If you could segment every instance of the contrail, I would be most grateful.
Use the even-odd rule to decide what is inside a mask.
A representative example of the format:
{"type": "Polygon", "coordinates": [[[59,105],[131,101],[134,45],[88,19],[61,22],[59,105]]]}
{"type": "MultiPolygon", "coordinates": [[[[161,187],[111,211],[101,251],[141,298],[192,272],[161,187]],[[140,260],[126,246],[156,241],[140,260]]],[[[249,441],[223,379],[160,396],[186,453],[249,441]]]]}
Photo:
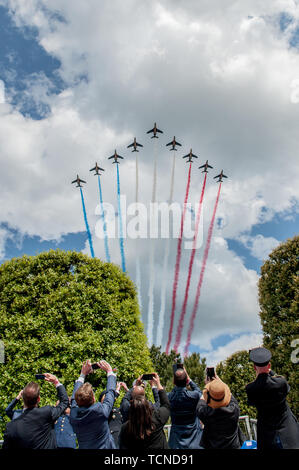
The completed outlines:
{"type": "Polygon", "coordinates": [[[83,212],[86,228],[87,233],[90,247],[91,257],[94,258],[94,252],[92,240],[90,229],[88,223],[86,211],[82,187],[80,186],[81,199],[82,203],[83,212]]]}
{"type": "MultiPolygon", "coordinates": [[[[149,261],[150,267],[150,272],[149,287],[148,296],[149,300],[148,307],[148,324],[147,333],[148,343],[150,347],[153,342],[153,321],[154,299],[155,270],[154,260],[155,254],[155,244],[153,239],[151,237],[150,242],[150,257],[149,261]]],[[[157,173],[157,153],[156,140],[154,146],[154,167],[153,176],[152,199],[152,203],[156,202],[157,173]]],[[[153,223],[154,217],[151,218],[151,223],[153,223]]]]}
{"type": "Polygon", "coordinates": [[[191,336],[194,328],[194,324],[199,302],[204,275],[205,270],[207,261],[212,237],[213,229],[217,208],[220,195],[221,186],[221,182],[220,182],[217,196],[214,208],[212,217],[208,231],[208,236],[203,257],[202,265],[200,275],[199,281],[197,287],[196,295],[193,309],[190,321],[189,329],[188,330],[187,339],[184,351],[184,356],[187,357],[191,340],[191,336]]]}
{"type": "Polygon", "coordinates": [[[100,178],[100,174],[98,174],[98,181],[100,197],[101,211],[101,215],[103,223],[104,239],[105,252],[106,256],[106,261],[109,262],[110,262],[110,257],[108,243],[107,228],[106,224],[104,208],[103,203],[102,191],[100,178]]]}
{"type": "Polygon", "coordinates": [[[197,213],[195,225],[195,233],[194,233],[192,249],[189,265],[188,272],[188,276],[185,290],[185,294],[182,309],[180,316],[175,342],[174,349],[177,353],[180,344],[186,311],[189,291],[192,273],[192,271],[196,250],[197,239],[198,235],[199,225],[204,194],[206,185],[207,173],[205,173],[204,181],[203,182],[201,194],[200,201],[197,213]]]}
{"type": "MultiPolygon", "coordinates": [[[[166,294],[168,277],[167,276],[167,272],[169,255],[170,241],[170,236],[166,240],[166,246],[164,255],[163,266],[162,284],[161,291],[161,303],[159,316],[159,320],[157,330],[157,340],[156,345],[162,345],[162,339],[164,327],[165,318],[165,314],[166,294]]],[[[172,203],[174,188],[175,161],[175,154],[174,152],[172,167],[170,188],[169,205],[173,204],[172,203]]]]}
{"type": "Polygon", "coordinates": [[[123,228],[122,221],[122,217],[120,199],[120,185],[119,170],[119,166],[120,165],[116,164],[117,172],[117,184],[118,204],[118,209],[119,229],[119,239],[121,256],[122,268],[123,272],[127,271],[126,270],[125,256],[124,247],[123,228]]]}
{"type": "Polygon", "coordinates": [[[172,336],[174,321],[176,302],[177,287],[178,285],[180,267],[181,253],[181,249],[183,233],[187,202],[188,200],[190,184],[191,176],[191,168],[192,162],[190,162],[186,190],[184,203],[182,216],[181,218],[181,222],[180,235],[178,239],[178,243],[176,260],[175,269],[175,274],[173,286],[172,301],[172,307],[170,321],[170,325],[167,345],[166,350],[166,354],[169,354],[169,350],[172,338],[172,336]]]}
{"type": "MultiPolygon", "coordinates": [[[[139,242],[140,241],[136,240],[136,283],[138,298],[140,309],[142,312],[142,307],[141,288],[141,276],[140,269],[139,248],[139,242]]],[[[137,205],[139,198],[139,177],[138,172],[139,174],[138,167],[138,156],[136,151],[136,193],[135,197],[136,203],[137,205]]],[[[139,220],[139,211],[138,213],[138,222],[139,220]]]]}

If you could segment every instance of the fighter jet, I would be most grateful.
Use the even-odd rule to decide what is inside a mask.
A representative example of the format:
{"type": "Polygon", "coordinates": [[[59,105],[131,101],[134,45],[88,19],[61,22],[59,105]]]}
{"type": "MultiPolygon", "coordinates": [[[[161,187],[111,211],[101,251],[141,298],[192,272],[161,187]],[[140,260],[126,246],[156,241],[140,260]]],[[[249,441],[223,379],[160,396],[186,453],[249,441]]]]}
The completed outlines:
{"type": "Polygon", "coordinates": [[[133,147],[135,148],[131,151],[134,152],[139,152],[139,150],[137,150],[138,145],[139,147],[143,147],[143,145],[136,142],[136,137],[134,137],[134,139],[133,143],[132,143],[126,147],[129,148],[133,147]]]}
{"type": "Polygon", "coordinates": [[[78,175],[77,174],[77,178],[73,181],[72,182],[71,184],[77,183],[77,186],[75,187],[81,187],[83,186],[79,183],[86,183],[86,181],[80,179],[78,175]]]}
{"type": "Polygon", "coordinates": [[[119,164],[118,159],[119,158],[123,159],[124,157],[121,156],[117,154],[116,149],[115,150],[115,151],[113,155],[107,158],[110,159],[114,158],[114,161],[112,163],[114,164],[115,163],[119,164]]]}
{"type": "Polygon", "coordinates": [[[205,164],[197,168],[200,168],[198,169],[204,168],[204,171],[203,169],[202,173],[205,172],[207,173],[208,172],[208,168],[214,168],[208,164],[208,159],[205,164]]]}
{"type": "Polygon", "coordinates": [[[222,172],[218,175],[214,177],[214,179],[217,178],[219,178],[217,182],[222,182],[222,178],[224,177],[227,178],[227,176],[223,174],[223,170],[220,171],[222,172]]]}
{"type": "Polygon", "coordinates": [[[186,155],[181,158],[187,158],[188,156],[188,160],[186,161],[187,163],[191,162],[192,164],[193,160],[192,162],[192,158],[199,158],[194,154],[192,153],[192,149],[191,147],[189,154],[186,155]]]}
{"type": "Polygon", "coordinates": [[[99,171],[102,170],[100,171],[105,171],[104,169],[98,166],[97,161],[95,164],[95,167],[89,170],[91,171],[95,171],[94,175],[100,175],[99,171]]]}
{"type": "Polygon", "coordinates": [[[167,144],[165,145],[168,146],[172,145],[172,149],[171,147],[170,151],[174,150],[174,151],[178,150],[174,147],[178,145],[178,146],[182,146],[181,145],[180,143],[176,141],[175,136],[174,136],[173,140],[167,144]]]}
{"type": "Polygon", "coordinates": [[[154,125],[153,129],[152,129],[146,132],[148,133],[146,134],[153,133],[153,136],[150,138],[158,138],[157,134],[156,136],[157,132],[159,133],[163,133],[163,131],[159,130],[156,125],[156,123],[154,123],[154,125]]]}

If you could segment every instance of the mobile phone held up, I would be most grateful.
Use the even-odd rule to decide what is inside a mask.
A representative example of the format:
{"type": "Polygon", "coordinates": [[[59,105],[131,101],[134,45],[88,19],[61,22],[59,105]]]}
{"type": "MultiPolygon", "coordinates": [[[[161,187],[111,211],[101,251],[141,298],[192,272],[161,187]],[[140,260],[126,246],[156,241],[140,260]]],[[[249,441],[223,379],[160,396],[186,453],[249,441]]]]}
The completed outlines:
{"type": "Polygon", "coordinates": [[[38,380],[44,380],[45,379],[45,375],[43,374],[35,374],[35,378],[38,380]]]}
{"type": "Polygon", "coordinates": [[[155,374],[150,373],[152,374],[143,374],[141,378],[143,380],[147,380],[145,381],[152,380],[154,376],[154,375],[155,374]]]}
{"type": "Polygon", "coordinates": [[[174,364],[173,365],[173,371],[174,375],[175,373],[178,369],[183,369],[184,367],[183,363],[176,363],[174,364]]]}
{"type": "Polygon", "coordinates": [[[211,379],[215,378],[215,368],[213,367],[207,367],[206,371],[207,377],[208,379],[213,380],[211,379]]]}

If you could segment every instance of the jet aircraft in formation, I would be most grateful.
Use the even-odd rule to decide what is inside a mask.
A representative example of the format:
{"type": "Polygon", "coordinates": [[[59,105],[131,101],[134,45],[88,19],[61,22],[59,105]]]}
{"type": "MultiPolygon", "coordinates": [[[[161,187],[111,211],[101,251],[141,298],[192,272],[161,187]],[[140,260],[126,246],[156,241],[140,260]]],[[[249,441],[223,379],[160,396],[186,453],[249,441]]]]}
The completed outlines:
{"type": "MultiPolygon", "coordinates": [[[[154,127],[151,130],[147,131],[147,134],[153,133],[153,136],[150,138],[158,138],[157,133],[163,134],[162,130],[158,129],[156,123],[154,123],[154,127]]],[[[139,151],[137,147],[143,147],[143,145],[137,142],[134,136],[134,141],[126,147],[129,148],[133,148],[132,152],[137,152],[139,151]]],[[[171,146],[170,150],[176,151],[176,146],[182,146],[178,141],[177,143],[175,135],[172,140],[165,146],[171,146]]],[[[188,158],[187,163],[192,163],[194,158],[198,158],[192,151],[192,147],[189,153],[181,158],[188,158]]],[[[114,154],[107,158],[115,160],[111,163],[119,163],[118,159],[124,159],[124,157],[118,155],[115,148],[114,154]]],[[[202,173],[206,172],[207,174],[208,170],[214,168],[209,164],[207,159],[206,163],[198,167],[199,169],[203,169],[202,173]]],[[[94,175],[100,175],[100,171],[105,171],[104,169],[98,166],[97,161],[94,167],[89,171],[95,171],[94,175]]],[[[77,174],[77,178],[71,183],[77,183],[77,187],[82,187],[81,183],[85,183],[87,182],[81,179],[77,174]]],[[[227,178],[227,176],[223,174],[223,169],[219,174],[213,178],[215,179],[219,178],[217,182],[222,182],[223,178],[227,178]]]]}
{"type": "Polygon", "coordinates": [[[227,176],[223,174],[223,170],[221,170],[220,174],[214,177],[214,179],[219,178],[217,182],[221,182],[223,181],[222,178],[224,178],[222,177],[227,178],[227,176]]]}
{"type": "Polygon", "coordinates": [[[176,151],[178,150],[174,147],[178,146],[182,146],[181,145],[180,143],[176,141],[175,136],[174,136],[173,140],[167,144],[166,145],[166,146],[170,146],[171,144],[172,148],[170,150],[171,152],[172,150],[176,151]]]}
{"type": "Polygon", "coordinates": [[[153,133],[153,136],[150,138],[157,138],[159,137],[155,134],[159,133],[163,133],[164,132],[159,129],[158,130],[157,126],[155,122],[154,125],[153,129],[152,129],[148,131],[147,130],[147,134],[153,133]]]}
{"type": "Polygon", "coordinates": [[[77,176],[77,177],[74,181],[73,180],[71,184],[77,183],[77,186],[75,187],[82,187],[81,183],[86,183],[86,181],[80,179],[78,175],[77,176]]]}
{"type": "Polygon", "coordinates": [[[104,169],[98,166],[97,162],[95,163],[95,167],[89,170],[91,171],[95,171],[94,175],[100,175],[100,172],[98,171],[105,171],[104,169]]]}
{"type": "Polygon", "coordinates": [[[189,153],[181,158],[187,158],[188,156],[188,160],[186,161],[187,163],[191,162],[191,163],[193,162],[192,158],[198,158],[198,156],[196,156],[196,155],[192,153],[192,148],[191,148],[189,153]]]}
{"type": "Polygon", "coordinates": [[[123,159],[125,158],[117,154],[116,149],[115,150],[115,151],[113,155],[107,158],[110,159],[114,158],[114,161],[112,163],[114,164],[115,163],[119,164],[118,159],[121,158],[119,159],[123,159]]]}
{"type": "Polygon", "coordinates": [[[129,148],[133,147],[135,148],[131,151],[134,152],[138,152],[140,151],[136,148],[139,147],[143,147],[143,145],[136,142],[136,137],[134,137],[134,139],[133,143],[132,143],[126,147],[129,148]]]}
{"type": "Polygon", "coordinates": [[[198,169],[204,168],[204,171],[203,169],[202,173],[204,172],[208,173],[208,168],[214,168],[208,164],[208,159],[205,164],[197,168],[200,168],[198,169]]]}

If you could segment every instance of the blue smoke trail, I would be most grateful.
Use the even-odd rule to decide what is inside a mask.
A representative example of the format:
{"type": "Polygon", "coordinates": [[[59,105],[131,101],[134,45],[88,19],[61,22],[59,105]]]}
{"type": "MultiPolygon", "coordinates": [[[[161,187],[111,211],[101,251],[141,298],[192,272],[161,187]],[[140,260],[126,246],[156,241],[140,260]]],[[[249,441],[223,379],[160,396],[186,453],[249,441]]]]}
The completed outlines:
{"type": "Polygon", "coordinates": [[[87,217],[84,200],[82,188],[80,186],[80,190],[82,203],[84,218],[86,226],[86,229],[88,237],[90,248],[92,258],[94,258],[94,252],[92,240],[91,234],[88,223],[87,217]]]}
{"type": "Polygon", "coordinates": [[[106,260],[108,262],[110,262],[110,257],[108,245],[107,227],[106,225],[105,214],[103,204],[102,190],[101,186],[100,175],[98,175],[98,180],[100,197],[101,209],[101,216],[103,220],[104,241],[105,248],[106,260]]]}
{"type": "Polygon", "coordinates": [[[116,164],[117,170],[117,187],[118,201],[119,229],[119,238],[121,255],[122,267],[123,272],[127,271],[126,270],[125,257],[124,248],[123,235],[122,216],[121,212],[120,195],[120,185],[119,172],[119,168],[118,164],[116,164]]]}

